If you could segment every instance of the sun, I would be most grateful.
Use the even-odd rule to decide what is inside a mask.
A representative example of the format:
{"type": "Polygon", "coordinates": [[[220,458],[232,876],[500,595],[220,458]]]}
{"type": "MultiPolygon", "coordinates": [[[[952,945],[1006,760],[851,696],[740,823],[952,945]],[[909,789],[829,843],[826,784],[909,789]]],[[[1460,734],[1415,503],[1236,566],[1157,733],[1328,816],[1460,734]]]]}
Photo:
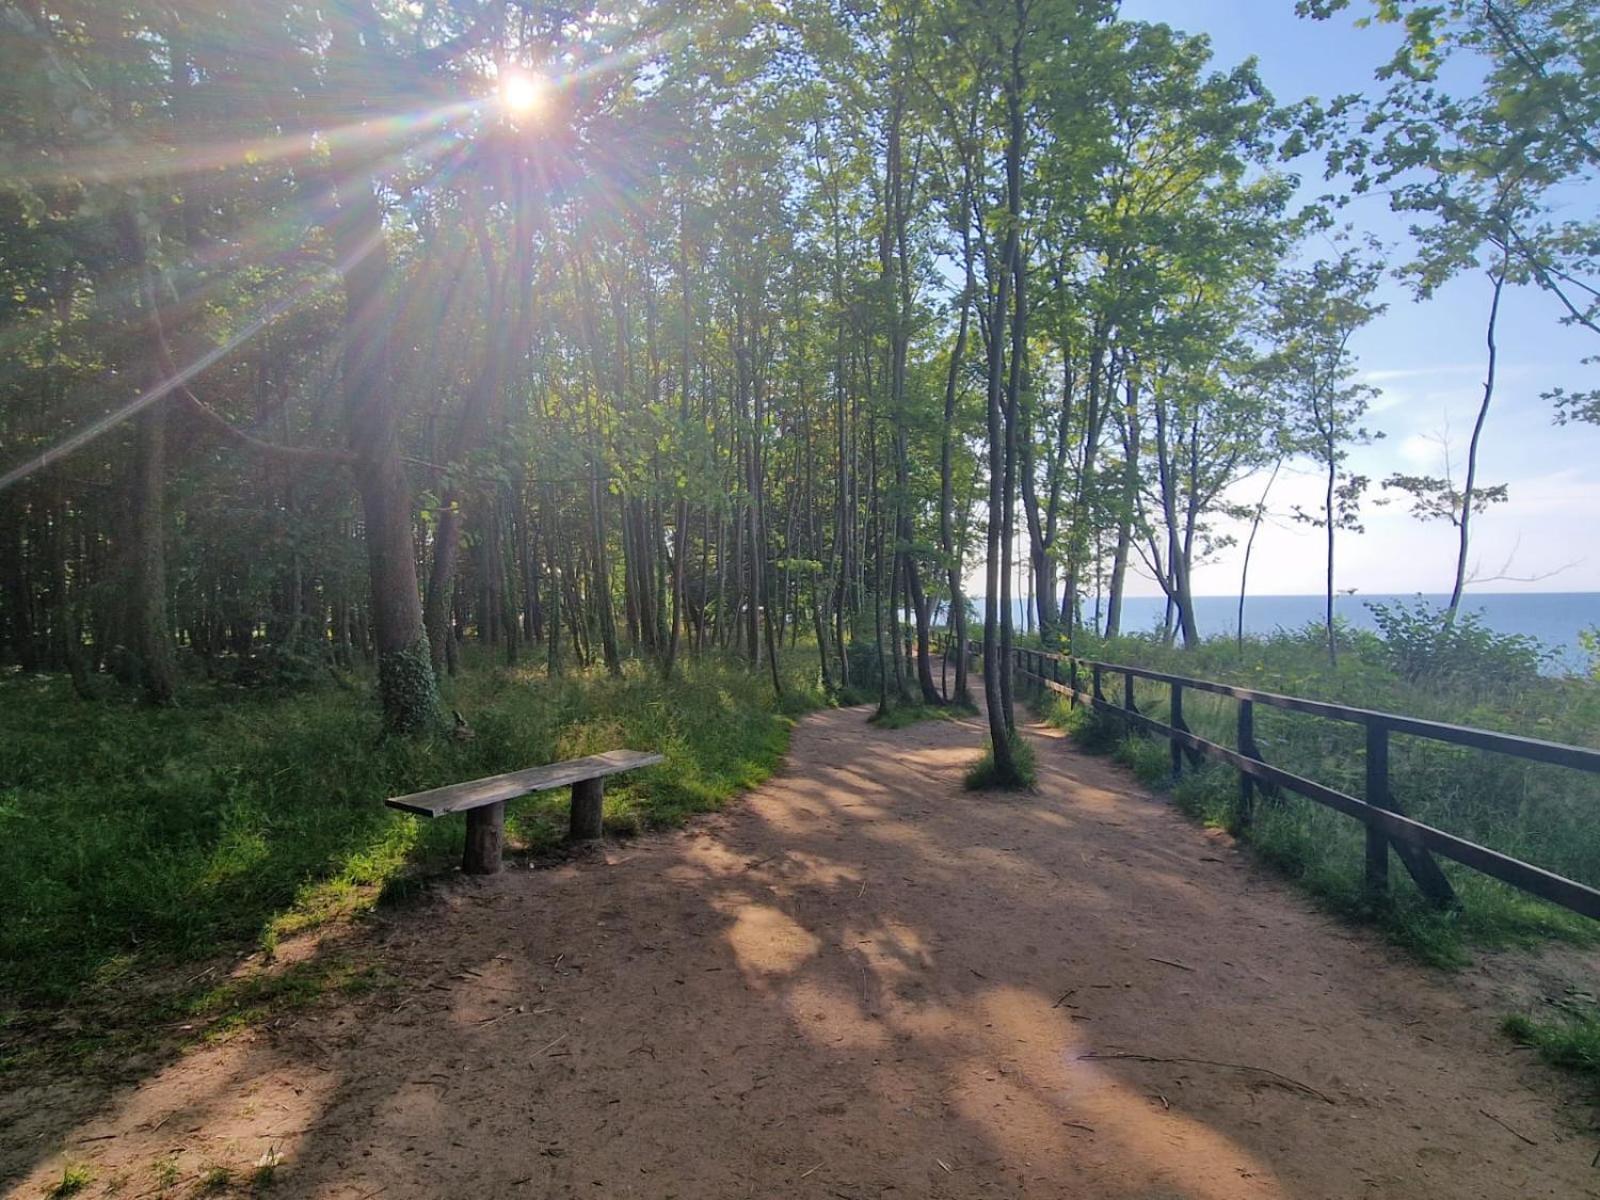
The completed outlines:
{"type": "Polygon", "coordinates": [[[519,117],[536,117],[542,114],[548,104],[550,88],[549,82],[544,76],[517,68],[507,68],[500,71],[497,83],[500,104],[512,115],[519,117]]]}

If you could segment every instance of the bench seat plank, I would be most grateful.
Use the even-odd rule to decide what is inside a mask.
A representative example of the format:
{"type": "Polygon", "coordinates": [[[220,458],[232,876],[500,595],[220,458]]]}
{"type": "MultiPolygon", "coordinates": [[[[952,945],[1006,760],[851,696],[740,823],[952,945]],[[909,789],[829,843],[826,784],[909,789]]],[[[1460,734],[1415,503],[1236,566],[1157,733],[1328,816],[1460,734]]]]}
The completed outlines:
{"type": "Polygon", "coordinates": [[[447,786],[386,800],[387,806],[429,817],[435,817],[466,811],[535,793],[663,762],[663,754],[623,749],[447,786]]]}

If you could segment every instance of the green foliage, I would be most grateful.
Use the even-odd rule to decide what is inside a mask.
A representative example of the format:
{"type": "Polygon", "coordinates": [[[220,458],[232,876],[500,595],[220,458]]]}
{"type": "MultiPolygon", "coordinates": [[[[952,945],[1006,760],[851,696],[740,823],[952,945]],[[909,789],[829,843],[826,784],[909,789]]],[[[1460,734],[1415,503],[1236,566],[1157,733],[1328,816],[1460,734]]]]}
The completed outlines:
{"type": "Polygon", "coordinates": [[[978,761],[969,769],[964,778],[964,787],[970,791],[999,790],[1028,791],[1036,786],[1037,772],[1034,752],[1031,743],[1019,735],[1014,735],[1010,741],[1010,750],[1014,768],[1013,772],[1003,773],[997,764],[993,748],[989,747],[978,761]]]}
{"type": "Polygon", "coordinates": [[[1512,634],[1500,634],[1487,627],[1477,613],[1460,613],[1452,620],[1446,620],[1446,611],[1419,598],[1413,602],[1368,603],[1382,640],[1381,656],[1386,665],[1406,683],[1470,684],[1474,678],[1499,680],[1525,687],[1536,682],[1542,665],[1551,657],[1535,638],[1512,634]]]}
{"type": "Polygon", "coordinates": [[[944,720],[963,715],[972,715],[977,709],[970,707],[962,708],[917,704],[896,704],[884,713],[876,713],[868,720],[876,727],[887,730],[896,730],[929,720],[944,720]]]}
{"type": "Polygon", "coordinates": [[[1600,1007],[1590,998],[1565,1004],[1553,1020],[1538,1020],[1523,1014],[1509,1015],[1502,1024],[1503,1031],[1519,1043],[1536,1049],[1544,1060],[1552,1065],[1584,1074],[1600,1086],[1600,1007]]]}
{"type": "Polygon", "coordinates": [[[87,1165],[79,1163],[69,1163],[64,1166],[61,1178],[47,1189],[46,1194],[51,1200],[57,1200],[77,1194],[93,1180],[93,1172],[87,1165]]]}
{"type": "Polygon", "coordinates": [[[380,654],[378,660],[378,687],[381,708],[385,715],[387,732],[399,734],[426,734],[435,732],[443,726],[437,682],[431,664],[427,639],[424,633],[414,646],[380,654]]]}
{"type": "MultiPolygon", "coordinates": [[[[329,689],[292,696],[246,693],[227,687],[193,688],[180,709],[153,711],[125,703],[85,706],[59,677],[0,680],[0,885],[8,899],[7,919],[0,923],[0,1005],[58,1005],[162,960],[195,959],[256,941],[270,949],[277,939],[406,890],[415,871],[443,868],[461,853],[463,821],[426,822],[382,807],[384,797],[619,746],[663,751],[666,764],[620,778],[607,790],[605,822],[613,833],[683,821],[765,778],[786,748],[790,722],[773,704],[770,680],[722,660],[686,660],[671,684],[642,664],[630,664],[619,679],[596,674],[550,679],[535,671],[471,670],[452,682],[451,703],[471,718],[473,740],[382,738],[377,715],[359,692],[329,689]]],[[[507,836],[531,852],[553,849],[565,835],[565,795],[550,794],[511,805],[507,836]]],[[[803,647],[780,658],[789,707],[822,704],[814,652],[803,647]]]]}
{"type": "Polygon", "coordinates": [[[1588,674],[1590,679],[1600,682],[1600,627],[1593,627],[1580,631],[1579,638],[1580,645],[1588,658],[1588,674]]]}

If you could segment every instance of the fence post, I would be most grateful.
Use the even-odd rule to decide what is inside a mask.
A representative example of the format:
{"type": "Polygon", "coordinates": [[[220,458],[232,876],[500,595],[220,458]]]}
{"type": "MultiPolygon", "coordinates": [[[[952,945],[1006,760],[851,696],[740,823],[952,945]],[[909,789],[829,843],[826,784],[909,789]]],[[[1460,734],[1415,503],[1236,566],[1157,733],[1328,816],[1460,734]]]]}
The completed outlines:
{"type": "MultiPolygon", "coordinates": [[[[1239,701],[1237,719],[1237,746],[1240,754],[1252,758],[1258,757],[1254,739],[1253,700],[1243,699],[1239,701]]],[[[1238,806],[1236,816],[1236,825],[1241,830],[1249,827],[1253,818],[1253,802],[1254,782],[1250,774],[1240,771],[1238,806]]]]}
{"type": "Polygon", "coordinates": [[[1078,663],[1075,657],[1069,659],[1069,679],[1072,692],[1069,701],[1070,707],[1074,709],[1078,706],[1079,677],[1078,670],[1078,663]]]}
{"type": "MultiPolygon", "coordinates": [[[[1366,768],[1365,801],[1371,805],[1387,809],[1389,792],[1388,769],[1389,749],[1388,726],[1380,720],[1369,720],[1366,727],[1366,768]]],[[[1376,899],[1386,897],[1388,892],[1388,838],[1382,831],[1369,823],[1366,827],[1365,881],[1369,898],[1376,899]]]]}
{"type": "Polygon", "coordinates": [[[1183,686],[1176,682],[1171,682],[1171,707],[1169,723],[1173,730],[1169,740],[1172,779],[1176,782],[1182,775],[1183,745],[1179,737],[1179,731],[1184,727],[1183,710],[1183,686]]]}
{"type": "Polygon", "coordinates": [[[1092,679],[1092,698],[1097,701],[1104,701],[1103,684],[1103,671],[1101,666],[1097,663],[1091,667],[1092,679]]]}
{"type": "Polygon", "coordinates": [[[1124,671],[1124,710],[1130,713],[1137,713],[1134,694],[1134,677],[1132,671],[1124,671]]]}

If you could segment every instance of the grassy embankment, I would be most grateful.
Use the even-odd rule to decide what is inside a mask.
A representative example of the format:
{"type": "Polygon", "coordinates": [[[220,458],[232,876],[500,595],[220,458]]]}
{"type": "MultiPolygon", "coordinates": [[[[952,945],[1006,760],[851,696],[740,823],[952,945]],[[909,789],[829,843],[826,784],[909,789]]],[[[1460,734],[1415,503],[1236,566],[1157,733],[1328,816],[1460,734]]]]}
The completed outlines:
{"type": "MultiPolygon", "coordinates": [[[[1283,693],[1590,746],[1600,745],[1600,681],[1538,676],[1524,647],[1479,638],[1438,661],[1372,635],[1346,631],[1338,664],[1330,667],[1319,630],[1244,641],[1218,637],[1192,650],[1175,649],[1150,638],[1124,638],[1078,648],[1083,656],[1283,693]]],[[[1465,963],[1470,948],[1528,944],[1551,938],[1588,945],[1600,941],[1600,925],[1441,859],[1462,903],[1458,911],[1441,912],[1426,903],[1398,862],[1391,867],[1392,899],[1375,907],[1363,888],[1364,831],[1357,821],[1289,793],[1271,802],[1257,796],[1254,824],[1242,834],[1251,849],[1336,913],[1377,924],[1388,936],[1434,966],[1453,967],[1465,963]]],[[[1411,816],[1593,886],[1600,885],[1600,776],[1413,738],[1395,737],[1391,749],[1392,792],[1411,816]]],[[[1045,713],[1088,749],[1114,755],[1150,786],[1167,789],[1184,812],[1212,827],[1234,828],[1238,774],[1220,763],[1189,769],[1173,784],[1167,743],[1127,733],[1120,722],[1052,698],[1045,713]]],[[[1255,735],[1266,761],[1359,797],[1364,790],[1364,736],[1360,727],[1257,705],[1255,735]]],[[[1593,996],[1574,993],[1531,1013],[1508,1017],[1506,1031],[1558,1063],[1600,1076],[1600,1013],[1593,996]]],[[[1236,701],[1191,690],[1185,693],[1184,717],[1195,733],[1226,745],[1235,744],[1236,701]]],[[[1142,712],[1167,720],[1168,688],[1140,680],[1135,695],[1142,712]]],[[[1108,697],[1121,698],[1121,677],[1108,681],[1108,697]]]]}
{"type": "MultiPolygon", "coordinates": [[[[614,680],[599,672],[548,679],[540,669],[474,668],[447,683],[447,702],[471,722],[471,740],[383,741],[367,688],[323,688],[286,695],[214,685],[189,687],[177,708],[156,711],[125,701],[79,702],[65,679],[12,677],[0,681],[0,979],[0,1070],[59,1005],[117,1005],[134,1024],[186,1019],[212,1031],[249,1020],[273,1002],[294,1002],[336,987],[358,990],[375,985],[374,973],[325,956],[303,969],[193,987],[146,989],[134,982],[187,973],[162,969],[257,947],[270,952],[280,938],[415,892],[420,878],[451,867],[465,837],[463,820],[426,822],[383,807],[384,797],[621,746],[663,751],[666,763],[612,780],[606,794],[605,825],[614,834],[678,823],[691,813],[712,809],[768,776],[786,750],[793,714],[827,703],[817,680],[815,650],[784,655],[785,700],[776,703],[768,676],[719,660],[687,661],[670,685],[639,663],[614,680]]],[[[508,813],[508,841],[529,852],[553,849],[565,834],[565,790],[514,802],[508,813]]]]}

